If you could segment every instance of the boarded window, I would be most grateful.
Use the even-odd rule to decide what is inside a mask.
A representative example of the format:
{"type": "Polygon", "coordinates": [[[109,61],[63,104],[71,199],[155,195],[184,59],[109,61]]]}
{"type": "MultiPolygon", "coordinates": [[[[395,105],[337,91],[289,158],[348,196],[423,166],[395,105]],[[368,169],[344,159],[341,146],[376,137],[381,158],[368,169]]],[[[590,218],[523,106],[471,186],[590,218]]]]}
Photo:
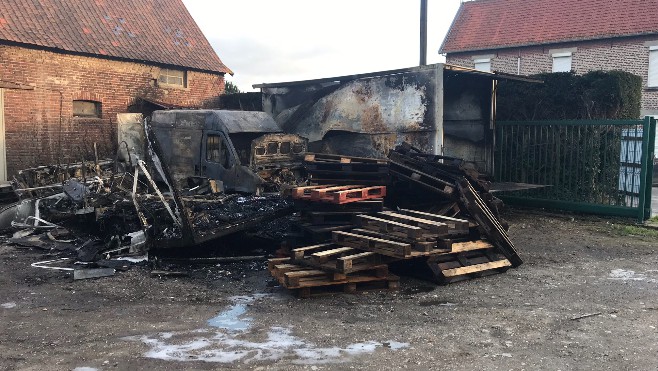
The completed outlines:
{"type": "Polygon", "coordinates": [[[167,69],[161,68],[158,80],[159,84],[169,85],[182,87],[186,87],[186,72],[179,70],[167,69]]]}
{"type": "Polygon", "coordinates": [[[649,59],[648,80],[648,87],[658,87],[658,46],[651,46],[650,49],[649,59]]]}
{"type": "Polygon", "coordinates": [[[76,117],[97,118],[101,118],[102,113],[101,110],[101,103],[96,101],[78,100],[73,100],[73,116],[76,117]]]}
{"type": "Polygon", "coordinates": [[[207,139],[206,148],[206,160],[212,162],[218,163],[225,168],[229,168],[229,161],[228,148],[220,135],[208,135],[207,139]]]}
{"type": "Polygon", "coordinates": [[[488,59],[476,59],[474,60],[475,68],[476,70],[486,72],[491,72],[491,59],[487,58],[488,59]]]}
{"type": "Polygon", "coordinates": [[[553,61],[552,72],[570,72],[572,68],[572,53],[568,52],[564,53],[556,53],[552,55],[553,61]]]}

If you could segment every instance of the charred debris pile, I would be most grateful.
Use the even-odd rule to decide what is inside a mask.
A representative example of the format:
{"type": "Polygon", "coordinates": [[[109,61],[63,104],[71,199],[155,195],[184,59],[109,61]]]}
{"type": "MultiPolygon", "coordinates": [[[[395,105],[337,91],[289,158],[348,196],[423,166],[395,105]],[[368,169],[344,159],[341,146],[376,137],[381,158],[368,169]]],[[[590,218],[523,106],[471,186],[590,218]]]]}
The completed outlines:
{"type": "Polygon", "coordinates": [[[219,191],[213,180],[191,181],[189,187],[172,189],[164,176],[155,177],[142,160],[129,171],[117,171],[114,162],[102,162],[103,166],[88,164],[72,164],[64,166],[45,166],[21,171],[12,184],[22,200],[4,206],[0,212],[0,229],[7,237],[7,242],[19,247],[40,249],[48,254],[48,261],[35,263],[35,267],[72,271],[75,278],[91,278],[112,275],[117,270],[128,269],[132,264],[146,262],[155,256],[152,251],[177,251],[184,255],[185,248],[241,232],[292,213],[292,202],[278,194],[259,195],[245,194],[227,194],[219,191]]]}
{"type": "MultiPolygon", "coordinates": [[[[48,253],[48,260],[36,263],[35,267],[72,270],[75,278],[101,277],[129,267],[136,262],[158,261],[156,250],[179,262],[194,261],[180,256],[196,246],[212,243],[214,256],[196,259],[202,261],[237,260],[247,253],[244,242],[239,243],[242,249],[227,251],[231,241],[242,241],[245,232],[267,240],[272,251],[279,246],[279,257],[268,261],[268,270],[282,286],[305,296],[332,291],[352,292],[373,288],[397,288],[399,274],[413,275],[440,284],[502,272],[522,263],[506,232],[507,226],[499,215],[500,202],[489,193],[489,184],[470,164],[458,159],[426,154],[405,143],[391,152],[387,160],[312,153],[304,154],[302,177],[269,185],[280,192],[259,195],[223,192],[216,181],[205,178],[188,179],[188,186],[182,187],[168,176],[168,171],[159,161],[137,161],[128,168],[112,161],[33,168],[22,171],[13,183],[21,201],[5,206],[0,213],[0,227],[8,237],[7,241],[17,246],[42,249],[48,253]]],[[[268,252],[260,251],[260,259],[268,252]]]]}
{"type": "Polygon", "coordinates": [[[381,171],[382,162],[378,160],[340,156],[311,154],[306,156],[305,162],[310,174],[310,182],[320,184],[296,188],[291,191],[299,213],[295,238],[291,239],[288,256],[269,260],[268,267],[270,273],[282,286],[295,291],[302,297],[334,291],[352,292],[374,288],[398,288],[398,277],[390,272],[412,275],[441,284],[502,272],[523,263],[507,233],[507,224],[500,218],[499,209],[501,202],[489,193],[489,185],[471,165],[459,159],[425,154],[405,143],[390,153],[385,172],[381,171]],[[386,177],[386,187],[374,185],[382,176],[386,177]]]}

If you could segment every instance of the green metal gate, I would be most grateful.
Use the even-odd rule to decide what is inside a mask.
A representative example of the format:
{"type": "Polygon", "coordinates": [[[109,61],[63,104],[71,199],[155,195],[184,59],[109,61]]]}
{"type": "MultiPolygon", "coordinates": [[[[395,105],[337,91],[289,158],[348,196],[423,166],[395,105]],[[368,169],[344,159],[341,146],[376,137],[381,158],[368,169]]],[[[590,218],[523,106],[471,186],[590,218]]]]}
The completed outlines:
{"type": "Polygon", "coordinates": [[[643,120],[600,120],[497,122],[494,169],[496,181],[542,184],[548,187],[511,193],[503,198],[507,203],[609,215],[636,217],[642,222],[651,216],[651,192],[656,125],[655,118],[647,117],[643,120]]]}

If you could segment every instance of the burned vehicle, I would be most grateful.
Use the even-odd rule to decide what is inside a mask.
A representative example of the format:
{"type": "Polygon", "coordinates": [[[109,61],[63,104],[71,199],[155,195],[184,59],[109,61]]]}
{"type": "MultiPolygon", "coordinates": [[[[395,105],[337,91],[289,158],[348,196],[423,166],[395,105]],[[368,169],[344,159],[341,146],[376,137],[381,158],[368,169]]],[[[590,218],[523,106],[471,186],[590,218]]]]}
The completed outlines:
{"type": "Polygon", "coordinates": [[[118,149],[115,161],[82,162],[79,167],[55,165],[23,170],[15,180],[17,188],[23,191],[23,200],[0,211],[1,229],[79,229],[84,223],[85,229],[76,235],[85,236],[86,246],[94,246],[91,256],[139,252],[153,248],[188,247],[252,228],[292,212],[292,202],[280,196],[282,190],[304,183],[305,179],[301,162],[303,153],[307,150],[307,140],[295,134],[283,134],[271,117],[261,112],[206,110],[155,111],[150,119],[142,119],[141,114],[118,114],[118,149]],[[96,243],[88,243],[96,237],[96,243]]]}
{"type": "MultiPolygon", "coordinates": [[[[182,190],[203,178],[214,180],[220,190],[228,192],[238,192],[258,194],[278,191],[281,185],[294,182],[302,177],[300,162],[301,156],[307,149],[307,140],[296,134],[283,134],[275,121],[268,114],[261,112],[210,110],[170,110],[153,112],[148,128],[152,133],[154,143],[161,160],[165,163],[177,187],[182,190]]],[[[125,163],[133,162],[134,158],[153,158],[145,155],[149,145],[140,114],[119,114],[119,143],[127,143],[119,153],[119,160],[125,163]]]]}

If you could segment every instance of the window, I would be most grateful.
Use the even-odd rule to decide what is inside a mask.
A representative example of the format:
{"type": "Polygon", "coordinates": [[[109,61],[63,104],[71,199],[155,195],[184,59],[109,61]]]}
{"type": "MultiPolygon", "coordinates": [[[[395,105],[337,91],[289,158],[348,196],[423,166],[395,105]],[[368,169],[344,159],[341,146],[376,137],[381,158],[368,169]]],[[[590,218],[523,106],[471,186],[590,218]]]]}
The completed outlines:
{"type": "Polygon", "coordinates": [[[73,116],[76,117],[97,118],[101,118],[102,114],[101,109],[101,103],[96,101],[78,100],[73,100],[73,116]]]}
{"type": "Polygon", "coordinates": [[[476,59],[474,60],[475,68],[476,70],[486,72],[491,72],[491,61],[490,57],[485,59],[476,59]]]}
{"type": "Polygon", "coordinates": [[[650,46],[649,58],[648,79],[648,87],[658,87],[658,46],[650,46]]]}
{"type": "Polygon", "coordinates": [[[228,148],[220,135],[207,135],[206,152],[206,160],[212,162],[218,163],[225,168],[229,168],[229,161],[228,148]]]}
{"type": "Polygon", "coordinates": [[[186,75],[185,71],[169,69],[162,68],[159,75],[158,82],[160,84],[182,87],[186,87],[186,75]]]}
{"type": "Polygon", "coordinates": [[[572,68],[572,52],[565,52],[563,53],[556,53],[552,54],[553,60],[552,72],[570,72],[572,68]]]}

